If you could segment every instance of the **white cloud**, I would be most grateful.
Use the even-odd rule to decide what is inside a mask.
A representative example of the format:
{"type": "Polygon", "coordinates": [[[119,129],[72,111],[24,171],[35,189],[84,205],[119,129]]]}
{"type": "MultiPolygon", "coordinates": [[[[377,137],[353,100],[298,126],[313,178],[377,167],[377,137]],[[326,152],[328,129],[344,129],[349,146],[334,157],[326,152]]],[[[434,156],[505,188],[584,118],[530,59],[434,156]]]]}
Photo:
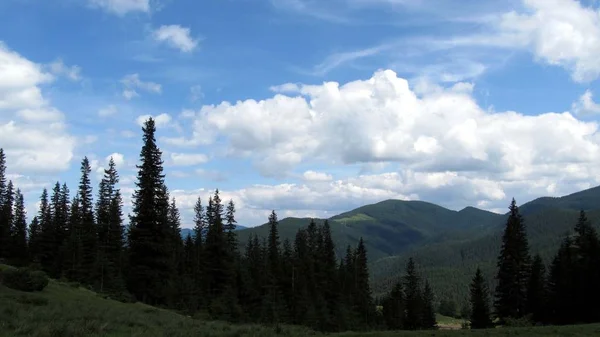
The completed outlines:
{"type": "Polygon", "coordinates": [[[192,166],[205,163],[210,159],[205,154],[197,153],[171,153],[170,158],[171,158],[171,162],[173,166],[192,166]]]}
{"type": "Polygon", "coordinates": [[[159,115],[153,116],[148,114],[139,116],[136,120],[136,122],[139,126],[143,126],[146,120],[147,120],[151,117],[154,119],[156,127],[170,126],[172,119],[170,115],[166,113],[164,113],[159,115]]]}
{"type": "Polygon", "coordinates": [[[98,111],[98,115],[101,117],[106,117],[111,116],[117,113],[118,111],[117,107],[114,105],[108,105],[107,107],[103,108],[98,111]]]}
{"type": "Polygon", "coordinates": [[[69,66],[65,65],[61,59],[57,59],[57,60],[49,64],[49,70],[55,75],[59,76],[63,76],[67,78],[72,81],[77,81],[81,80],[81,68],[75,65],[73,66],[69,66]]]}
{"type": "Polygon", "coordinates": [[[551,65],[561,66],[571,71],[573,79],[580,82],[586,82],[597,78],[600,74],[600,60],[597,56],[600,52],[600,16],[597,9],[590,7],[585,7],[581,2],[574,0],[523,0],[523,4],[528,8],[526,12],[511,12],[504,15],[499,26],[507,42],[523,46],[531,50],[536,57],[551,65]]]}
{"type": "Polygon", "coordinates": [[[45,72],[43,66],[32,62],[26,59],[0,42],[0,108],[0,146],[4,149],[7,156],[8,168],[10,172],[54,172],[67,169],[73,156],[73,151],[75,147],[75,139],[68,133],[63,121],[64,117],[63,113],[51,106],[49,101],[44,98],[42,92],[42,86],[52,81],[54,77],[49,73],[45,72]]]}
{"type": "Polygon", "coordinates": [[[294,83],[285,83],[281,85],[271,86],[269,89],[274,92],[279,93],[295,93],[300,92],[300,87],[298,84],[294,83]]]}
{"type": "Polygon", "coordinates": [[[122,92],[123,97],[129,100],[134,97],[138,97],[139,93],[135,89],[140,89],[151,93],[160,94],[162,91],[162,86],[158,83],[147,81],[149,82],[141,81],[139,74],[135,73],[125,76],[121,81],[124,87],[123,94],[122,92]]]}
{"type": "Polygon", "coordinates": [[[124,165],[125,163],[125,157],[123,154],[115,152],[109,155],[105,158],[106,163],[108,163],[110,160],[112,158],[114,162],[117,167],[118,168],[124,165]]]}
{"type": "Polygon", "coordinates": [[[153,33],[153,38],[157,41],[162,43],[166,43],[170,46],[174,48],[178,49],[182,52],[191,52],[197,47],[198,41],[192,38],[190,34],[191,33],[189,28],[186,28],[179,25],[164,25],[157,29],[153,33]]]}
{"type": "Polygon", "coordinates": [[[259,101],[251,100],[203,106],[196,114],[191,136],[168,139],[171,145],[189,145],[210,144],[216,141],[227,146],[226,153],[251,158],[264,175],[282,176],[301,163],[342,164],[391,162],[402,164],[402,172],[450,172],[458,175],[456,179],[489,179],[493,181],[519,182],[552,177],[563,179],[561,172],[571,164],[579,168],[563,178],[592,179],[600,174],[595,168],[600,166],[600,137],[596,123],[577,120],[571,113],[546,113],[536,116],[529,116],[510,111],[490,113],[478,105],[472,95],[473,84],[462,83],[446,88],[439,86],[424,86],[416,93],[405,80],[388,70],[376,72],[371,79],[350,82],[343,85],[333,82],[327,82],[321,85],[303,85],[299,87],[301,96],[290,97],[278,94],[271,98],[259,101]]]}
{"type": "Polygon", "coordinates": [[[582,95],[580,97],[577,101],[573,103],[571,108],[574,113],[578,115],[591,115],[600,113],[600,104],[594,102],[592,93],[590,90],[586,90],[586,92],[582,95]]]}
{"type": "Polygon", "coordinates": [[[303,173],[303,179],[307,181],[329,181],[333,180],[332,175],[325,173],[308,170],[303,173]]]}
{"type": "Polygon", "coordinates": [[[121,16],[126,14],[130,12],[146,12],[146,13],[150,11],[150,0],[89,0],[89,2],[92,6],[100,8],[107,11],[121,16]]]}

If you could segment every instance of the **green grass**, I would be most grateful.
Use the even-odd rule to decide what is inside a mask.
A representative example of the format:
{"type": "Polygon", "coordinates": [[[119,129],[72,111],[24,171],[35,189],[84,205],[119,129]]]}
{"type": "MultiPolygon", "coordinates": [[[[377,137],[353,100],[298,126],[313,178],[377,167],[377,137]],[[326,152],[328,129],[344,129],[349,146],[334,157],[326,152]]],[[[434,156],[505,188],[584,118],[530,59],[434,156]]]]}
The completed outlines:
{"type": "Polygon", "coordinates": [[[0,285],[0,336],[56,337],[93,336],[169,336],[173,337],[185,336],[306,336],[315,334],[314,332],[301,327],[283,326],[279,332],[275,328],[256,325],[234,325],[222,322],[198,320],[165,310],[138,303],[127,304],[105,299],[95,293],[85,289],[72,287],[68,284],[52,281],[44,291],[36,293],[27,293],[13,290],[0,285]]]}
{"type": "MultiPolygon", "coordinates": [[[[557,336],[600,336],[600,324],[562,327],[502,328],[481,331],[449,330],[415,332],[399,331],[375,332],[349,332],[333,334],[320,334],[303,327],[283,326],[279,329],[255,325],[236,325],[223,322],[202,320],[184,316],[171,311],[160,309],[139,303],[127,304],[103,298],[94,292],[65,283],[52,281],[44,291],[36,293],[27,293],[13,290],[0,285],[0,336],[62,337],[87,336],[141,336],[145,337],[160,336],[170,337],[185,336],[215,337],[220,336],[255,336],[259,337],[280,336],[298,337],[311,336],[355,337],[362,336],[381,337],[404,336],[440,336],[457,337],[464,336],[477,337],[528,336],[532,337],[557,336]]],[[[438,315],[439,326],[458,328],[463,321],[438,315]]]]}
{"type": "Polygon", "coordinates": [[[333,221],[338,222],[344,224],[344,222],[348,222],[367,221],[376,221],[376,219],[372,217],[365,214],[359,213],[349,216],[341,218],[337,218],[333,221]]]}
{"type": "Polygon", "coordinates": [[[586,325],[554,327],[556,326],[544,327],[518,328],[502,328],[483,330],[448,330],[426,331],[416,331],[412,332],[404,331],[397,332],[393,331],[362,333],[345,333],[335,334],[336,337],[356,337],[360,336],[371,337],[398,337],[402,336],[425,337],[461,337],[465,336],[474,337],[505,337],[512,336],[535,337],[588,337],[600,335],[600,324],[586,325]]]}

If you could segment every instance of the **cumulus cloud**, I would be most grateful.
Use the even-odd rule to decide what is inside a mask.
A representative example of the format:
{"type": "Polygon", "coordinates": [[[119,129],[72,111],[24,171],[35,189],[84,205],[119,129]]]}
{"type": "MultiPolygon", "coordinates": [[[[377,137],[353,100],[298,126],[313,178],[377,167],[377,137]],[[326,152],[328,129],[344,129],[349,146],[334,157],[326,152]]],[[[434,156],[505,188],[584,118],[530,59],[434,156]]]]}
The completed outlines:
{"type": "Polygon", "coordinates": [[[138,97],[140,94],[135,90],[138,89],[143,90],[147,92],[158,94],[162,93],[162,86],[157,83],[149,81],[141,81],[139,74],[135,73],[125,76],[121,81],[124,87],[123,94],[122,92],[123,97],[129,100],[134,97],[138,97]]]}
{"type": "Polygon", "coordinates": [[[392,70],[377,71],[371,78],[347,83],[326,82],[321,85],[298,85],[298,94],[289,96],[278,94],[262,101],[250,100],[204,106],[194,114],[186,113],[194,119],[191,134],[170,140],[170,145],[193,146],[218,142],[226,145],[225,153],[251,158],[264,175],[285,175],[300,164],[379,165],[385,162],[388,172],[344,179],[336,178],[325,172],[305,172],[302,176],[305,184],[285,184],[273,186],[256,186],[235,192],[250,208],[273,207],[280,209],[346,210],[354,205],[391,198],[416,198],[440,203],[450,207],[484,204],[490,209],[503,208],[508,198],[515,196],[524,201],[536,196],[568,193],[598,181],[600,162],[600,137],[597,123],[578,120],[569,112],[550,112],[531,117],[512,111],[491,112],[479,106],[473,96],[473,84],[460,83],[447,87],[436,85],[421,85],[419,89],[411,88],[406,80],[398,77],[392,70]],[[329,195],[335,204],[319,206],[329,195]]]}
{"type": "Polygon", "coordinates": [[[146,120],[147,120],[151,117],[154,119],[156,127],[162,127],[169,126],[172,120],[171,116],[166,113],[165,113],[154,116],[148,114],[139,116],[136,120],[136,122],[139,126],[143,126],[146,120]]]}
{"type": "Polygon", "coordinates": [[[333,180],[332,175],[326,173],[313,171],[312,170],[308,170],[303,173],[303,179],[307,181],[329,181],[333,180]]]}
{"type": "Polygon", "coordinates": [[[578,101],[574,102],[571,109],[575,114],[580,115],[592,115],[600,113],[600,104],[594,102],[592,93],[589,89],[584,94],[579,97],[578,101]]]}
{"type": "Polygon", "coordinates": [[[51,74],[44,71],[45,67],[30,61],[10,49],[0,41],[0,108],[0,143],[5,151],[10,170],[21,172],[53,172],[67,169],[72,158],[76,140],[68,133],[64,120],[64,114],[50,104],[48,100],[43,97],[42,86],[51,82],[55,77],[51,74]]]}
{"type": "Polygon", "coordinates": [[[189,28],[186,28],[179,25],[163,25],[154,31],[152,35],[154,39],[158,42],[164,43],[185,53],[193,51],[197,47],[198,41],[191,37],[191,32],[189,28]]]}
{"type": "Polygon", "coordinates": [[[600,60],[596,57],[600,52],[600,16],[596,8],[584,6],[579,0],[522,0],[525,10],[508,12],[492,23],[496,29],[495,35],[485,35],[455,39],[448,42],[456,44],[473,44],[514,48],[525,48],[531,51],[537,59],[548,64],[563,67],[571,72],[573,80],[580,82],[586,82],[596,79],[600,74],[600,60]]]}
{"type": "Polygon", "coordinates": [[[115,152],[109,155],[105,158],[106,163],[108,163],[110,160],[112,158],[116,166],[119,167],[123,166],[125,163],[125,157],[123,154],[115,152]]]}
{"type": "Polygon", "coordinates": [[[199,153],[171,153],[170,157],[172,166],[192,166],[205,163],[210,159],[205,154],[199,153]]]}
{"type": "Polygon", "coordinates": [[[130,12],[150,12],[150,0],[89,0],[89,3],[93,6],[104,10],[111,13],[122,16],[130,12]]]}
{"type": "Polygon", "coordinates": [[[231,153],[253,156],[257,166],[285,171],[306,160],[318,160],[328,163],[348,164],[392,161],[402,163],[406,167],[429,171],[498,171],[505,177],[534,172],[536,167],[550,160],[560,162],[597,160],[596,124],[579,121],[568,112],[528,116],[510,111],[491,114],[479,107],[471,94],[472,85],[458,85],[445,89],[440,87],[428,88],[418,95],[410,88],[406,80],[389,70],[376,72],[369,80],[351,82],[341,85],[335,82],[328,82],[321,85],[302,85],[300,97],[278,95],[262,101],[249,100],[202,107],[196,115],[192,137],[172,139],[170,144],[194,144],[209,143],[220,137],[226,139],[231,153]],[[557,140],[556,144],[545,141],[550,135],[557,140]]]}

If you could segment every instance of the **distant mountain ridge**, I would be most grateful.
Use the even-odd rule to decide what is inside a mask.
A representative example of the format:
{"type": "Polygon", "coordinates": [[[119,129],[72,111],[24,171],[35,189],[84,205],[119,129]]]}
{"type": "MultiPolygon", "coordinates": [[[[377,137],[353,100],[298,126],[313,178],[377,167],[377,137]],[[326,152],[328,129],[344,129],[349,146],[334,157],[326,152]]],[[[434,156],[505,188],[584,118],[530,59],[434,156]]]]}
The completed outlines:
{"type": "MultiPolygon", "coordinates": [[[[182,228],[181,231],[181,235],[184,239],[189,235],[191,235],[193,238],[195,235],[193,229],[187,228],[182,228]]],[[[236,227],[236,231],[239,230],[247,229],[248,227],[237,225],[236,227]]]]}
{"type": "MultiPolygon", "coordinates": [[[[463,289],[478,266],[482,267],[489,279],[493,281],[496,259],[500,244],[500,237],[508,214],[498,214],[469,206],[459,211],[450,210],[435,204],[421,201],[386,200],[381,202],[360,207],[329,218],[338,258],[342,256],[348,243],[354,246],[362,236],[368,251],[375,294],[389,290],[391,284],[403,270],[408,256],[414,257],[422,270],[432,282],[441,297],[452,297],[458,300],[464,300],[467,289],[463,289]]],[[[520,205],[519,209],[525,220],[532,254],[540,253],[547,261],[551,259],[563,237],[572,230],[581,209],[587,211],[589,220],[600,229],[600,186],[560,197],[541,197],[520,205]]],[[[310,223],[310,218],[284,218],[279,221],[279,232],[281,240],[289,239],[292,243],[298,229],[306,227],[310,223]]],[[[263,225],[238,231],[241,250],[250,236],[256,234],[261,237],[268,236],[268,225],[263,225]]],[[[313,219],[319,224],[325,219],[313,219]]]]}

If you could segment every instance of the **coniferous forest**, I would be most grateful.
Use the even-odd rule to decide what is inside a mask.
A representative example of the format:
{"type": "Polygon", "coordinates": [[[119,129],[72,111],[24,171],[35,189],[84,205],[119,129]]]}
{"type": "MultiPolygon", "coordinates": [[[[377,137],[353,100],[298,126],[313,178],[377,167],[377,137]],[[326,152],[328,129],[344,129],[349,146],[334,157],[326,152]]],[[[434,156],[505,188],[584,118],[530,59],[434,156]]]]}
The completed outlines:
{"type": "MultiPolygon", "coordinates": [[[[236,232],[236,208],[233,200],[222,200],[217,189],[207,200],[198,199],[194,208],[194,234],[182,238],[179,210],[166,185],[161,151],[155,139],[155,122],[150,117],[143,126],[143,146],[140,152],[136,188],[132,198],[132,208],[128,218],[123,211],[123,198],[119,188],[119,174],[115,162],[111,159],[98,186],[92,186],[90,161],[83,157],[79,185],[72,190],[66,184],[56,183],[51,190],[42,190],[37,213],[27,215],[22,191],[6,178],[6,161],[4,152],[0,148],[0,261],[5,264],[44,271],[51,278],[77,283],[113,299],[125,302],[141,302],[191,315],[239,323],[284,324],[303,325],[319,331],[416,330],[437,328],[436,313],[457,313],[456,304],[436,301],[445,294],[435,294],[429,281],[422,276],[416,263],[411,258],[389,293],[377,299],[372,294],[365,243],[361,237],[355,246],[348,246],[343,256],[337,254],[329,223],[310,222],[297,232],[293,240],[280,240],[277,214],[274,210],[268,218],[269,234],[265,237],[251,236],[243,250],[239,248],[236,232]]],[[[545,265],[541,257],[530,250],[524,221],[514,200],[510,206],[497,262],[496,287],[492,290],[479,268],[470,283],[463,286],[469,291],[469,306],[461,309],[471,329],[489,328],[499,325],[534,324],[557,325],[600,322],[600,250],[598,235],[583,210],[575,221],[574,235],[566,236],[549,265],[545,265]]]]}

